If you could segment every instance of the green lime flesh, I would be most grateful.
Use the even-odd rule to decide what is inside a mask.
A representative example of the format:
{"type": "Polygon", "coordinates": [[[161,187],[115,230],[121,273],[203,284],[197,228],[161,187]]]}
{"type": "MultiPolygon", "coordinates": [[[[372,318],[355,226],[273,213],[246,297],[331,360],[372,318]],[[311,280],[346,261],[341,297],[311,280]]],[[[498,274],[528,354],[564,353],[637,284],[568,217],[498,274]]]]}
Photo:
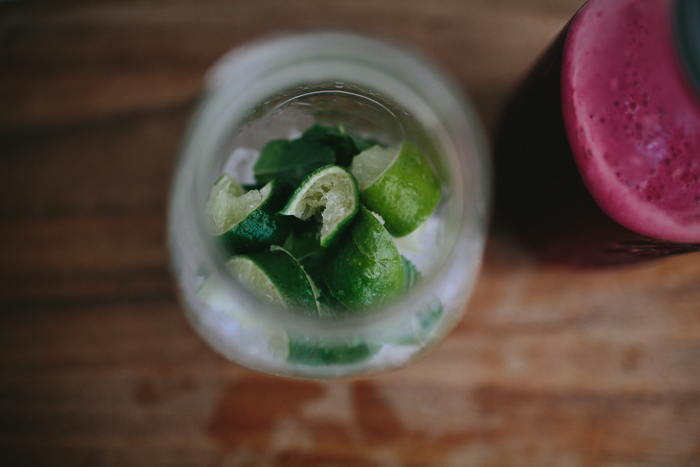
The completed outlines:
{"type": "Polygon", "coordinates": [[[411,233],[428,219],[439,203],[441,196],[441,184],[425,156],[413,143],[406,141],[399,147],[386,148],[375,146],[364,151],[354,158],[350,168],[357,181],[360,192],[360,199],[367,208],[380,215],[385,221],[385,227],[394,237],[402,237],[411,233]]]}
{"type": "Polygon", "coordinates": [[[390,235],[375,216],[362,206],[354,220],[327,254],[322,271],[323,279],[332,295],[344,306],[357,313],[368,312],[400,296],[404,288],[404,271],[400,254],[390,235]]]}
{"type": "Polygon", "coordinates": [[[206,206],[206,210],[210,224],[210,229],[214,235],[220,235],[244,218],[259,204],[262,197],[258,191],[247,194],[241,185],[234,178],[227,174],[222,174],[210,191],[206,206]]]}
{"type": "Polygon", "coordinates": [[[287,215],[292,215],[302,220],[306,220],[320,214],[322,225],[320,232],[320,245],[327,248],[344,230],[358,211],[360,203],[357,184],[352,174],[344,168],[332,165],[318,169],[304,180],[280,214],[287,215]]]}

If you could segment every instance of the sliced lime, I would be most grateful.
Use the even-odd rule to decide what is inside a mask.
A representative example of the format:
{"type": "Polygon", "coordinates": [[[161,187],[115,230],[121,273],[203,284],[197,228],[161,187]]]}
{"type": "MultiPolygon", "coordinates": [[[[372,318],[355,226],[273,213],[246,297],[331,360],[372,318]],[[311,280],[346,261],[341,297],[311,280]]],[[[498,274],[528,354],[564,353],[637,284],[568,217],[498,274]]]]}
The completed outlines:
{"type": "Polygon", "coordinates": [[[356,178],[360,192],[360,198],[367,207],[381,216],[386,222],[385,227],[393,236],[400,237],[407,235],[419,227],[430,216],[437,206],[441,197],[441,184],[424,154],[411,142],[406,141],[399,147],[388,147],[374,146],[355,156],[349,170],[356,178]]]}
{"type": "Polygon", "coordinates": [[[292,215],[302,220],[306,220],[320,213],[322,220],[322,227],[320,231],[320,245],[326,247],[330,245],[346,227],[359,209],[359,201],[357,184],[352,174],[342,167],[332,165],[318,169],[304,180],[280,214],[285,215],[292,215]]]}
{"type": "Polygon", "coordinates": [[[346,309],[331,295],[322,278],[322,267],[324,263],[324,259],[328,249],[320,246],[318,238],[319,224],[315,222],[303,221],[293,218],[294,223],[293,232],[287,239],[283,246],[299,263],[317,287],[320,294],[317,298],[319,306],[319,314],[327,316],[336,316],[346,309]]]}
{"type": "MultiPolygon", "coordinates": [[[[226,225],[234,225],[237,223],[251,211],[242,210],[240,205],[242,201],[240,197],[245,195],[245,191],[239,183],[234,178],[227,174],[223,174],[217,181],[211,189],[206,205],[206,210],[210,223],[210,230],[216,235],[223,233],[226,225]]],[[[242,204],[246,207],[246,202],[242,204]]]]}
{"type": "Polygon", "coordinates": [[[281,248],[277,248],[272,251],[234,256],[227,264],[229,268],[240,282],[263,300],[276,306],[308,316],[319,316],[313,285],[309,278],[296,260],[288,252],[281,248]]]}
{"type": "Polygon", "coordinates": [[[365,312],[384,304],[400,295],[404,288],[404,274],[402,261],[398,250],[389,234],[376,217],[362,206],[354,220],[326,256],[322,271],[323,279],[331,293],[341,304],[356,312],[365,312]]]}
{"type": "Polygon", "coordinates": [[[252,190],[245,193],[236,180],[227,175],[223,175],[211,190],[206,207],[212,233],[220,238],[226,250],[231,254],[264,251],[274,244],[282,244],[289,234],[291,228],[289,219],[277,215],[278,210],[284,205],[290,190],[285,184],[273,179],[260,190],[252,190]]]}

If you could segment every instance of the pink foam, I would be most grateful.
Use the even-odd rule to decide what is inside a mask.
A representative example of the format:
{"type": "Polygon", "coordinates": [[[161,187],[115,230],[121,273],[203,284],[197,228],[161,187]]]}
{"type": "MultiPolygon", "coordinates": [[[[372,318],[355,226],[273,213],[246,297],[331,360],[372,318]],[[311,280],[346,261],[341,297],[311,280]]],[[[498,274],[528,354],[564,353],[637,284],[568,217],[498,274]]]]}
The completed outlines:
{"type": "Polygon", "coordinates": [[[684,75],[674,47],[671,26],[672,0],[590,0],[572,22],[564,50],[562,76],[562,105],[565,125],[574,156],[585,184],[600,207],[618,223],[641,234],[672,241],[700,243],[700,100],[684,75]]]}

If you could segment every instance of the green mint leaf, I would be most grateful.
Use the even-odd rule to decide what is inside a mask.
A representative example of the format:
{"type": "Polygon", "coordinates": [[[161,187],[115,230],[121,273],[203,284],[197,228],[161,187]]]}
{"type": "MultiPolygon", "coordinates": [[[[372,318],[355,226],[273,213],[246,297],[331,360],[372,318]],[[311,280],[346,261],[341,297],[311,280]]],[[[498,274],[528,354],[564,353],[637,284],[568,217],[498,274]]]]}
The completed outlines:
{"type": "Polygon", "coordinates": [[[336,158],[336,164],[342,166],[346,167],[350,165],[354,156],[359,153],[350,136],[347,135],[343,126],[339,124],[337,127],[328,127],[316,124],[305,132],[301,137],[307,140],[317,142],[332,149],[336,158]]]}
{"type": "Polygon", "coordinates": [[[417,281],[421,279],[421,275],[413,263],[402,255],[401,254],[401,258],[404,268],[404,280],[405,278],[404,287],[404,293],[411,289],[417,281]]]}
{"type": "Polygon", "coordinates": [[[292,232],[285,242],[283,248],[289,252],[302,266],[320,290],[324,284],[321,275],[321,269],[326,249],[320,246],[319,238],[320,224],[313,220],[302,221],[296,218],[292,218],[292,232]]]}
{"type": "Polygon", "coordinates": [[[315,124],[303,133],[302,138],[311,141],[317,141],[321,142],[331,136],[338,136],[342,134],[338,127],[328,127],[319,124],[315,124]]]}
{"type": "Polygon", "coordinates": [[[292,232],[283,246],[301,265],[314,282],[321,294],[318,301],[325,315],[333,315],[349,311],[333,297],[322,277],[322,268],[327,250],[328,249],[320,246],[319,238],[320,224],[312,219],[304,221],[294,218],[292,232]]]}
{"type": "Polygon", "coordinates": [[[304,178],[317,169],[335,163],[335,157],[332,149],[315,142],[300,138],[290,142],[285,140],[275,140],[266,145],[254,167],[254,175],[257,183],[264,183],[274,178],[282,180],[296,188],[300,185],[304,178]]]}
{"type": "Polygon", "coordinates": [[[264,185],[276,177],[276,168],[285,163],[286,156],[291,143],[287,140],[282,139],[271,141],[263,148],[260,155],[253,168],[256,181],[258,185],[264,185]]]}
{"type": "Polygon", "coordinates": [[[418,321],[423,337],[427,337],[434,330],[443,314],[444,310],[441,303],[437,297],[433,297],[428,304],[417,316],[418,321]]]}
{"type": "MultiPolygon", "coordinates": [[[[437,326],[444,312],[443,306],[437,296],[432,296],[427,302],[426,306],[415,315],[414,320],[414,325],[412,331],[412,335],[398,341],[397,344],[402,345],[415,345],[421,343],[430,336],[437,326]]],[[[408,292],[416,283],[422,279],[422,276],[413,263],[402,255],[401,257],[404,268],[404,293],[408,292]]]]}

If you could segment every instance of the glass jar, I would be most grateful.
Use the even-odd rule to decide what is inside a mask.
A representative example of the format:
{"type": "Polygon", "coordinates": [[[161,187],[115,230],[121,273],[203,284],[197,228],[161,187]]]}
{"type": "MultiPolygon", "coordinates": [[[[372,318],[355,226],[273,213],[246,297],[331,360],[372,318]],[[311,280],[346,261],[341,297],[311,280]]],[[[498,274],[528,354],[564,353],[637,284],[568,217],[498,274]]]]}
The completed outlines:
{"type": "Polygon", "coordinates": [[[329,32],[276,36],[233,50],[211,69],[206,78],[204,95],[187,131],[173,184],[169,214],[169,242],[173,268],[188,320],[206,341],[227,358],[252,369],[288,377],[325,379],[371,374],[404,366],[451,331],[463,313],[481,265],[489,207],[490,173],[488,153],[478,119],[456,85],[423,58],[386,43],[361,36],[329,32]],[[297,315],[263,302],[232,277],[225,265],[227,259],[208,231],[205,215],[206,200],[211,187],[224,171],[244,183],[253,183],[252,166],[261,148],[272,139],[295,137],[315,123],[343,126],[350,133],[391,145],[409,139],[423,150],[442,181],[442,200],[429,220],[415,233],[396,242],[401,252],[421,270],[422,280],[397,301],[369,315],[324,319],[297,315]]]}

